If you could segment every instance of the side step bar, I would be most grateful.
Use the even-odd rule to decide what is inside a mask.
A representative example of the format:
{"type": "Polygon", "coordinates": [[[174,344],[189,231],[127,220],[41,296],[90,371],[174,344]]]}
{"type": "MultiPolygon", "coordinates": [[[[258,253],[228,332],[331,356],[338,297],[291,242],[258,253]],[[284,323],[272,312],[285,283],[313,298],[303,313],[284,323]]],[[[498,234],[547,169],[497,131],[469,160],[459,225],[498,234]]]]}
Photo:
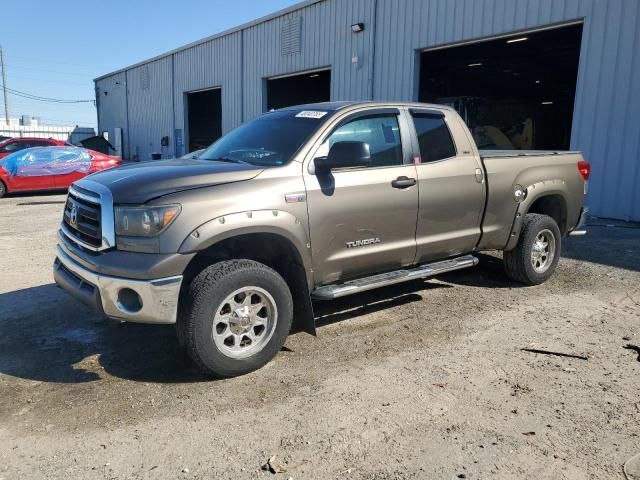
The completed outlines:
{"type": "Polygon", "coordinates": [[[409,269],[404,269],[362,278],[338,284],[322,286],[312,291],[312,298],[320,300],[329,300],[382,287],[417,279],[424,278],[477,265],[480,260],[472,255],[466,255],[460,257],[432,263],[409,269]]]}

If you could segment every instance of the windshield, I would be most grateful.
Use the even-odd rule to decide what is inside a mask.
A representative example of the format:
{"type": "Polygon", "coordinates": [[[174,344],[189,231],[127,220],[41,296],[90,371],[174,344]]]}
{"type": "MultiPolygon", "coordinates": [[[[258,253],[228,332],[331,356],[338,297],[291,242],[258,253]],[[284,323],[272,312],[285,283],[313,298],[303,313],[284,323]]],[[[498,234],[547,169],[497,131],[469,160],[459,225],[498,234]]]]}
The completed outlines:
{"type": "Polygon", "coordinates": [[[275,111],[261,116],[242,125],[221,138],[201,153],[197,158],[203,160],[213,160],[240,163],[245,163],[260,166],[279,166],[288,163],[296,152],[319,126],[327,112],[275,111]]]}

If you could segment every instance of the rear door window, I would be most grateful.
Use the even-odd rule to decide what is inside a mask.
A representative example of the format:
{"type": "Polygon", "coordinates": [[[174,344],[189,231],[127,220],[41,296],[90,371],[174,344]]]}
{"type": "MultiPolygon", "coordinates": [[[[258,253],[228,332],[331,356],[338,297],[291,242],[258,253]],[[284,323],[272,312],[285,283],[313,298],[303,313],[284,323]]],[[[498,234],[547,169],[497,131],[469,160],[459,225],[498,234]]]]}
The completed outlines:
{"type": "Polygon", "coordinates": [[[452,136],[442,114],[419,113],[413,112],[412,114],[418,140],[420,150],[421,162],[426,163],[436,161],[452,157],[456,155],[456,148],[452,136]]]}

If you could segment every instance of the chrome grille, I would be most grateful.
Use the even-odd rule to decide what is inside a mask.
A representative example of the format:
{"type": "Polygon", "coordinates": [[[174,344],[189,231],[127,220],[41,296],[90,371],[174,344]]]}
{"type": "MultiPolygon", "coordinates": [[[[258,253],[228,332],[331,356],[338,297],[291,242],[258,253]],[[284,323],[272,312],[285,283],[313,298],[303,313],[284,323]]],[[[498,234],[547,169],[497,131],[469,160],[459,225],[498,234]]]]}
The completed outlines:
{"type": "Polygon", "coordinates": [[[112,193],[108,187],[97,182],[83,179],[74,183],[69,189],[61,226],[61,233],[75,243],[87,249],[97,252],[115,247],[115,231],[112,193]]]}
{"type": "Polygon", "coordinates": [[[64,210],[63,221],[72,234],[82,241],[94,247],[100,247],[102,242],[101,219],[101,207],[99,203],[94,203],[78,197],[71,190],[68,195],[64,210]]]}

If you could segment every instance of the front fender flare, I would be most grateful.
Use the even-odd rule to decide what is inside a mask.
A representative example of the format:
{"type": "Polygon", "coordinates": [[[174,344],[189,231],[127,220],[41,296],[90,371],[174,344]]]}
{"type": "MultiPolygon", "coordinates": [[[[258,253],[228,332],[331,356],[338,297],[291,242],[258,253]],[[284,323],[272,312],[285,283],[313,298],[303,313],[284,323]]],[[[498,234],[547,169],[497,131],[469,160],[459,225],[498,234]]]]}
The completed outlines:
{"type": "Polygon", "coordinates": [[[315,335],[315,319],[310,294],[313,287],[313,272],[312,268],[310,242],[305,223],[290,213],[278,210],[259,210],[234,213],[217,217],[201,225],[192,231],[183,241],[179,249],[180,253],[190,253],[202,251],[226,239],[253,233],[269,233],[281,236],[289,241],[297,252],[299,258],[293,260],[297,263],[301,263],[300,268],[304,269],[304,273],[300,272],[300,285],[289,285],[298,301],[294,300],[294,315],[300,319],[298,324],[303,331],[315,335]],[[306,288],[303,287],[304,277],[307,283],[306,288]]]}
{"type": "Polygon", "coordinates": [[[183,241],[179,249],[179,253],[191,253],[204,250],[223,240],[236,236],[254,233],[271,233],[280,235],[290,241],[299,254],[300,260],[307,273],[307,280],[311,288],[312,271],[310,241],[306,226],[302,220],[287,212],[279,210],[255,210],[219,216],[195,228],[183,241]]]}

